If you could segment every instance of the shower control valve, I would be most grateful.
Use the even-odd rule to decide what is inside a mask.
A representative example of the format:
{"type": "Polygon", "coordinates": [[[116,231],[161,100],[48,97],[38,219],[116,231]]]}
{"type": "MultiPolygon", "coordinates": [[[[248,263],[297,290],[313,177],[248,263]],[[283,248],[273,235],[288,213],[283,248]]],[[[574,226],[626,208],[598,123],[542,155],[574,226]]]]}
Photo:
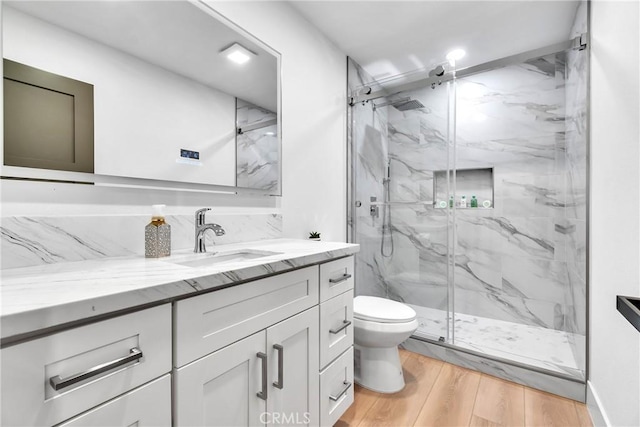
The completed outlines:
{"type": "Polygon", "coordinates": [[[378,200],[377,199],[375,196],[371,196],[370,198],[370,202],[372,203],[370,206],[370,215],[374,218],[380,217],[379,216],[379,209],[378,205],[372,204],[374,203],[378,200]]]}

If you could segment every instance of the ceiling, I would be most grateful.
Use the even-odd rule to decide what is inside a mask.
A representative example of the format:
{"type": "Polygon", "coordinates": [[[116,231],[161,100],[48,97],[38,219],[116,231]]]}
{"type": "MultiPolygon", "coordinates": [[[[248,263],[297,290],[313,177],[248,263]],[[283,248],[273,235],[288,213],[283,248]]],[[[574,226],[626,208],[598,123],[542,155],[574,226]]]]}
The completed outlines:
{"type": "Polygon", "coordinates": [[[563,41],[568,39],[579,2],[559,0],[551,1],[523,1],[517,0],[499,1],[300,1],[290,0],[291,5],[331,40],[344,52],[358,63],[376,80],[381,80],[416,70],[429,69],[446,61],[446,53],[455,48],[462,48],[467,52],[466,56],[457,62],[457,68],[464,68],[563,41]]]}

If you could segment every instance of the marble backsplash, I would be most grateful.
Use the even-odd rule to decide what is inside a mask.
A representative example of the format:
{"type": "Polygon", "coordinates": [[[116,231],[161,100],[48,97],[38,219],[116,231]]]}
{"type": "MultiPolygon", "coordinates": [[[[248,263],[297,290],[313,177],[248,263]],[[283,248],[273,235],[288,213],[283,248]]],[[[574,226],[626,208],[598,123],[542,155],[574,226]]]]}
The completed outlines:
{"type": "MultiPolygon", "coordinates": [[[[150,219],[149,215],[107,215],[103,216],[82,216],[2,217],[0,226],[1,236],[1,268],[6,269],[63,262],[69,262],[121,256],[144,256],[144,228],[150,219]]],[[[210,232],[206,236],[206,242],[210,249],[214,244],[225,244],[277,238],[282,237],[282,216],[278,214],[263,213],[257,214],[225,214],[207,213],[207,222],[217,223],[225,229],[226,235],[219,237],[212,237],[210,232]]],[[[166,222],[171,225],[172,237],[172,250],[192,249],[194,245],[194,214],[188,215],[167,215],[166,222]]]]}

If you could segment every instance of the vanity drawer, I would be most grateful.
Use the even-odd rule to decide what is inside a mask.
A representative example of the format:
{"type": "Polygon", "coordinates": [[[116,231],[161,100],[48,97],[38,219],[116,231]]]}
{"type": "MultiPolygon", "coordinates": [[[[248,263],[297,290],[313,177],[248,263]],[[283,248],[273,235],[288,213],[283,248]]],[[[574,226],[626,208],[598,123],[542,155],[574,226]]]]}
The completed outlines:
{"type": "Polygon", "coordinates": [[[350,290],[325,302],[320,305],[320,366],[323,368],[343,352],[353,345],[353,290],[350,290]]]}
{"type": "Polygon", "coordinates": [[[168,374],[156,380],[82,414],[60,425],[59,427],[67,427],[102,426],[107,427],[156,426],[171,426],[171,375],[168,374]]]}
{"type": "Polygon", "coordinates": [[[353,366],[353,348],[351,347],[336,360],[327,367],[320,375],[320,422],[321,426],[333,426],[354,401],[353,366]]]}
{"type": "Polygon", "coordinates": [[[176,347],[175,366],[180,367],[186,364],[302,311],[318,304],[318,266],[314,266],[269,277],[179,301],[174,306],[176,347]]]}
{"type": "Polygon", "coordinates": [[[1,349],[2,425],[51,425],[59,423],[171,371],[171,304],[160,306],[69,330],[6,348],[1,349]],[[85,379],[75,382],[83,373],[94,372],[85,379]],[[102,370],[95,369],[106,364],[102,370]]]}
{"type": "Polygon", "coordinates": [[[350,256],[320,265],[320,302],[323,302],[331,298],[354,288],[354,257],[350,256]]]}

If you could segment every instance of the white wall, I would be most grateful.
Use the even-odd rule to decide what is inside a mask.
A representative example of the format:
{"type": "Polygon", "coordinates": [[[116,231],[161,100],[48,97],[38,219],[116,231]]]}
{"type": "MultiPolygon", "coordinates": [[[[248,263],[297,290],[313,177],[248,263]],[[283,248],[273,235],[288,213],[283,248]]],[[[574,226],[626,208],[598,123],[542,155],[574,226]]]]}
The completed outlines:
{"type": "Polygon", "coordinates": [[[283,190],[282,207],[285,237],[307,238],[310,231],[321,231],[323,240],[346,241],[346,56],[305,20],[286,2],[274,1],[251,1],[247,2],[207,1],[213,8],[251,33],[282,54],[282,79],[283,190]]]}
{"type": "Polygon", "coordinates": [[[282,54],[282,88],[283,194],[281,198],[271,197],[229,196],[198,193],[92,187],[66,184],[2,181],[2,216],[15,215],[74,215],[102,213],[115,214],[148,213],[150,203],[164,203],[168,205],[167,213],[185,213],[197,206],[212,206],[215,211],[236,212],[259,211],[281,212],[284,217],[284,237],[306,238],[309,231],[321,231],[324,240],[345,241],[346,234],[346,56],[284,2],[212,2],[212,7],[282,54]]]}
{"type": "Polygon", "coordinates": [[[591,130],[590,271],[590,346],[590,387],[600,401],[600,411],[612,426],[640,426],[640,334],[616,310],[616,295],[640,296],[640,223],[640,126],[639,80],[640,76],[639,34],[640,11],[638,2],[597,1],[591,2],[591,130]]]}

